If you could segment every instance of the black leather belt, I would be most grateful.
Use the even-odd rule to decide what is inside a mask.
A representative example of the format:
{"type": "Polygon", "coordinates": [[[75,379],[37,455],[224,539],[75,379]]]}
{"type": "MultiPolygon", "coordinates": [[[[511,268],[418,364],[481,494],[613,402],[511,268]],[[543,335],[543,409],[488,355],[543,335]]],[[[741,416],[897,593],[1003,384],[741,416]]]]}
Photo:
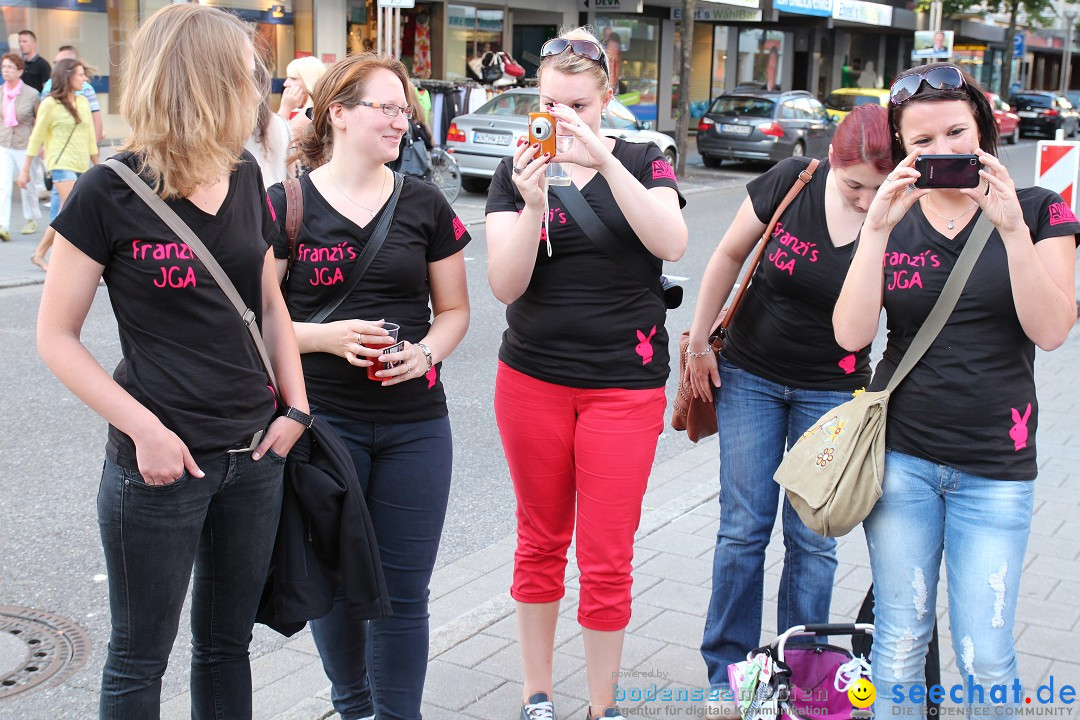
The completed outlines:
{"type": "Polygon", "coordinates": [[[252,452],[258,445],[266,431],[261,430],[254,433],[250,438],[239,441],[227,450],[226,453],[237,453],[252,452]]]}

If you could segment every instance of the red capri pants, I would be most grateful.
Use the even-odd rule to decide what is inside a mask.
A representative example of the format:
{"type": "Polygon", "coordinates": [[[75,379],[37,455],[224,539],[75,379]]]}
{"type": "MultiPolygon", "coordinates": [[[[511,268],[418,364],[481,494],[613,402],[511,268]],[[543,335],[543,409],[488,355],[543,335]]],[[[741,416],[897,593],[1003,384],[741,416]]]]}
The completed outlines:
{"type": "Polygon", "coordinates": [[[583,627],[604,632],[625,629],[631,617],[631,576],[634,538],[666,406],[665,388],[640,390],[618,389],[579,389],[537,380],[499,362],[494,403],[496,416],[517,499],[517,546],[511,596],[525,603],[549,603],[563,598],[567,551],[577,522],[576,554],[580,573],[579,622],[583,627]]]}

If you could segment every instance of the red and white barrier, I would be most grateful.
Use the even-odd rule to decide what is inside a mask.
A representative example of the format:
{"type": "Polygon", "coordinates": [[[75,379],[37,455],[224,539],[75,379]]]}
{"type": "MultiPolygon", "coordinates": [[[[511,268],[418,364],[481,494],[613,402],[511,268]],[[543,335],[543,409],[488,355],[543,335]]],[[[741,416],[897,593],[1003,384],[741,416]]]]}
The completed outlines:
{"type": "Polygon", "coordinates": [[[1076,186],[1078,173],[1080,169],[1080,142],[1070,141],[1039,141],[1037,144],[1035,178],[1035,185],[1049,189],[1059,193],[1073,211],[1077,210],[1076,186]]]}

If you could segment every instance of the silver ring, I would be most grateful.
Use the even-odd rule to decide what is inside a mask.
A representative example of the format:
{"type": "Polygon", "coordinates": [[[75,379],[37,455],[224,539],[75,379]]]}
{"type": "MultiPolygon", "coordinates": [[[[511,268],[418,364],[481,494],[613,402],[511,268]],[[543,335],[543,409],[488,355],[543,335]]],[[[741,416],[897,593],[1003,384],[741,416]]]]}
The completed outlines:
{"type": "Polygon", "coordinates": [[[363,333],[361,333],[357,335],[357,340],[358,344],[363,345],[362,334],[363,333]]]}
{"type": "Polygon", "coordinates": [[[515,165],[513,168],[513,173],[516,174],[520,175],[524,170],[524,168],[519,167],[515,165]]]}
{"type": "Polygon", "coordinates": [[[412,366],[411,362],[408,362],[407,360],[406,365],[407,372],[411,372],[412,370],[412,366]]]}

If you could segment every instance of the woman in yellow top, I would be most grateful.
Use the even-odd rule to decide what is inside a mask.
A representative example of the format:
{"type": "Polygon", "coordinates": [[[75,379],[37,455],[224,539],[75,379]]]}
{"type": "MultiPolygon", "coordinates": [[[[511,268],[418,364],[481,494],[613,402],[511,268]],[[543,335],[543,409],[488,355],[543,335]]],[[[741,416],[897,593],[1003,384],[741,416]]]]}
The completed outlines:
{"type": "MultiPolygon", "coordinates": [[[[18,179],[19,186],[25,189],[28,185],[31,160],[44,144],[46,170],[51,173],[53,184],[50,214],[50,223],[55,219],[78,177],[98,161],[98,152],[89,104],[86,98],[78,93],[87,79],[84,65],[79,60],[65,59],[56,63],[52,73],[52,89],[39,106],[34,127],[29,139],[25,163],[18,179]]],[[[50,226],[45,231],[39,244],[31,258],[33,263],[45,270],[47,266],[44,257],[53,243],[55,232],[50,226]]]]}

